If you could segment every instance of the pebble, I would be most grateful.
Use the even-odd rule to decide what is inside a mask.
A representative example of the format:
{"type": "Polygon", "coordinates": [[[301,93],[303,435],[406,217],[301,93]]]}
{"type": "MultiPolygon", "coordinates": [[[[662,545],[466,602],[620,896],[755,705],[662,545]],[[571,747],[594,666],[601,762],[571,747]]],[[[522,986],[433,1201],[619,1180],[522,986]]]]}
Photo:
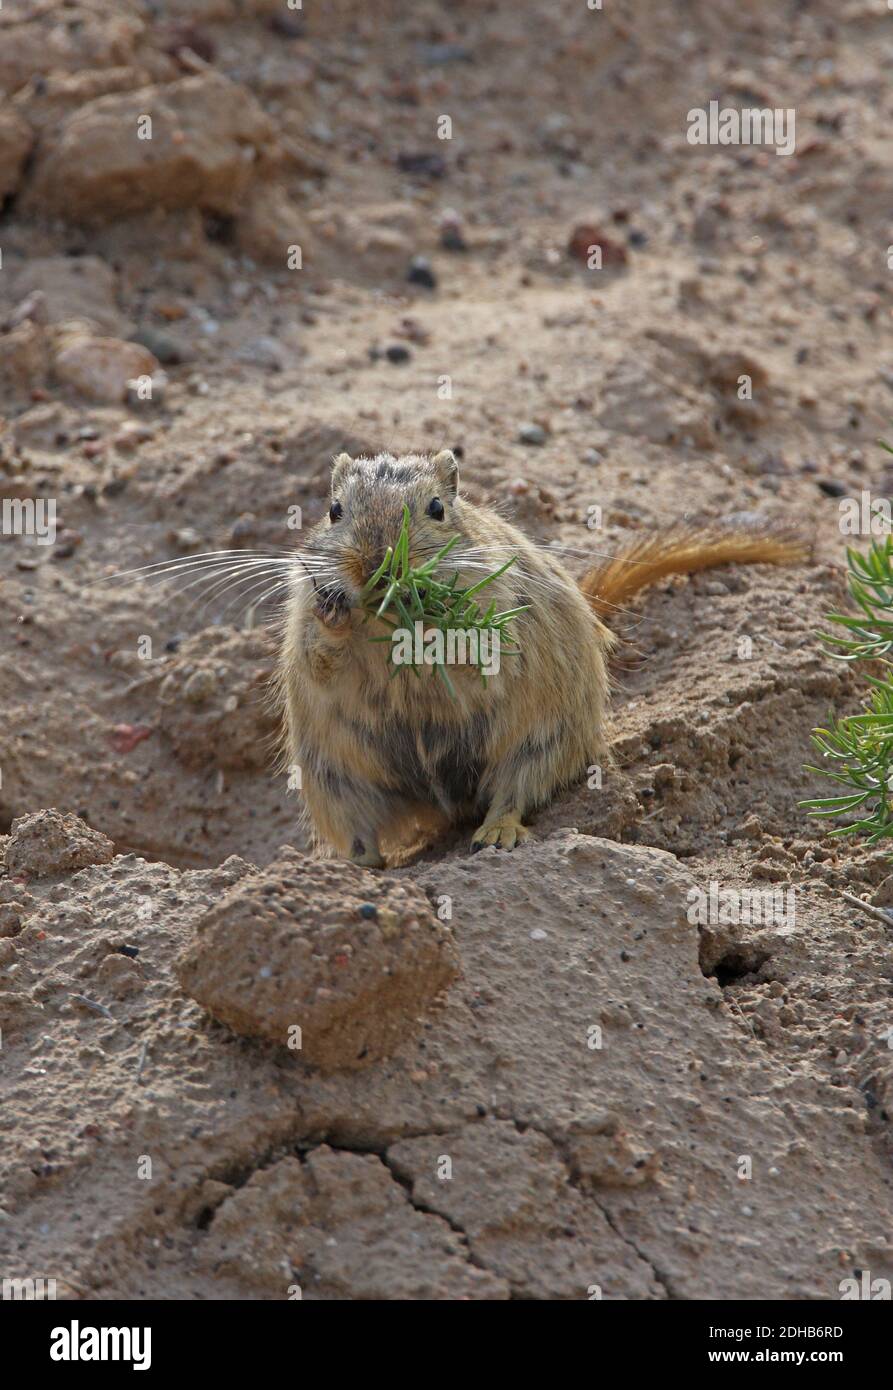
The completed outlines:
{"type": "Polygon", "coordinates": [[[530,938],[533,940],[542,940],[547,939],[548,934],[543,928],[534,928],[530,933],[530,938]]]}
{"type": "Polygon", "coordinates": [[[269,336],[263,336],[246,343],[236,354],[239,360],[246,361],[275,372],[283,371],[289,363],[289,355],[283,344],[278,340],[269,336]]]}
{"type": "Polygon", "coordinates": [[[451,252],[466,252],[468,248],[462,221],[458,213],[452,209],[446,209],[441,217],[439,231],[441,248],[451,252]]]}
{"type": "Polygon", "coordinates": [[[401,171],[412,175],[434,179],[439,179],[444,177],[446,173],[446,164],[444,159],[439,153],[431,152],[401,152],[397,157],[397,166],[401,171]]]}
{"type": "Polygon", "coordinates": [[[150,327],[146,326],[138,329],[134,334],[132,340],[148,349],[162,365],[173,365],[185,363],[192,359],[192,354],[189,348],[170,335],[150,327]]]}
{"type": "Polygon", "coordinates": [[[275,13],[270,17],[269,26],[272,32],[282,37],[290,39],[304,38],[306,31],[306,24],[303,16],[291,11],[292,12],[275,13]]]}
{"type": "Polygon", "coordinates": [[[56,543],[53,548],[53,558],[57,560],[70,558],[83,541],[83,536],[80,532],[63,527],[57,536],[56,543]]]}
{"type": "Polygon", "coordinates": [[[821,492],[831,498],[840,498],[848,495],[849,490],[846,484],[834,479],[824,478],[817,478],[816,483],[821,492]]]}
{"type": "Polygon", "coordinates": [[[394,364],[403,364],[409,361],[411,357],[410,349],[401,344],[392,344],[387,347],[385,355],[390,362],[394,364]]]}
{"type": "Polygon", "coordinates": [[[601,262],[603,267],[626,265],[628,258],[628,254],[625,246],[607,235],[596,225],[583,223],[574,227],[567,245],[567,254],[587,266],[590,254],[590,247],[598,246],[601,251],[601,262]]]}
{"type": "Polygon", "coordinates": [[[201,544],[202,538],[195,529],[186,527],[169,533],[169,539],[180,548],[187,551],[193,549],[201,544]]]}
{"type": "Polygon", "coordinates": [[[184,687],[184,697],[190,704],[200,704],[205,702],[216,693],[218,686],[217,676],[208,668],[200,668],[191,674],[184,687]]]}
{"type": "Polygon", "coordinates": [[[60,382],[75,389],[80,395],[92,400],[109,404],[123,401],[133,379],[151,376],[158,368],[157,360],[144,347],[133,342],[87,334],[74,334],[64,340],[55,356],[53,371],[60,382]]]}
{"type": "Polygon", "coordinates": [[[422,256],[415,256],[411,261],[407,277],[409,283],[416,284],[432,290],[437,287],[437,278],[429,260],[422,256]]]}
{"type": "Polygon", "coordinates": [[[545,430],[541,425],[534,423],[526,423],[520,426],[518,433],[518,440],[526,445],[540,447],[546,443],[547,435],[545,430]]]}
{"type": "Polygon", "coordinates": [[[427,42],[419,44],[417,50],[420,61],[427,66],[442,66],[457,63],[471,63],[473,59],[472,51],[464,45],[453,42],[427,42]]]}

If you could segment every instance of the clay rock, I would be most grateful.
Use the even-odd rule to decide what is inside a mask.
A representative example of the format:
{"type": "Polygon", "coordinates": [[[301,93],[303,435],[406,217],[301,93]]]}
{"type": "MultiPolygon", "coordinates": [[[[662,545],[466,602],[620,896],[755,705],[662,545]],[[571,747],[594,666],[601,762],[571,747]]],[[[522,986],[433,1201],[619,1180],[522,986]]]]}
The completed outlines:
{"type": "Polygon", "coordinates": [[[390,876],[377,876],[353,864],[313,859],[286,847],[269,867],[239,884],[199,921],[195,941],[180,958],[176,970],[182,987],[219,1020],[240,1033],[294,1047],[303,1059],[325,1071],[360,1068],[387,1055],[416,1030],[419,1017],[458,973],[457,955],[449,930],[433,914],[426,896],[414,885],[390,876]]]}
{"type": "Polygon", "coordinates": [[[53,372],[58,382],[73,387],[84,397],[98,402],[116,403],[125,400],[128,380],[141,377],[153,377],[159,370],[159,362],[147,349],[135,343],[83,333],[61,335],[53,360],[53,372]]]}
{"type": "Polygon", "coordinates": [[[23,874],[33,878],[72,872],[91,865],[108,863],[114,858],[114,844],[108,837],[90,827],[76,815],[51,808],[22,816],[13,821],[5,852],[6,867],[11,876],[23,874]]]}
{"type": "Polygon", "coordinates": [[[308,1154],[305,1164],[290,1156],[252,1175],[248,1182],[224,1201],[215,1214],[201,1252],[202,1264],[217,1278],[236,1278],[258,1296],[287,1298],[298,1284],[305,1299],[507,1299],[508,1283],[469,1263],[462,1239],[440,1218],[415,1210],[403,1189],[378,1156],[339,1152],[322,1145],[308,1154]]]}
{"type": "Polygon", "coordinates": [[[50,361],[50,350],[45,329],[27,318],[10,331],[0,335],[0,390],[14,397],[29,394],[34,388],[42,386],[47,378],[50,361]]]}
{"type": "Polygon", "coordinates": [[[29,125],[15,112],[8,107],[0,107],[0,203],[18,188],[25,162],[33,144],[33,134],[29,125]]]}
{"type": "Polygon", "coordinates": [[[117,278],[112,268],[96,256],[49,256],[30,259],[15,279],[14,288],[16,298],[24,300],[38,293],[43,296],[47,323],[60,323],[73,320],[89,321],[105,334],[120,335],[128,330],[116,302],[117,278]]]}
{"type": "Polygon", "coordinates": [[[132,58],[137,41],[145,31],[145,24],[137,16],[114,14],[111,6],[97,14],[96,8],[74,4],[66,7],[48,6],[45,13],[23,19],[24,6],[9,6],[8,22],[3,23],[6,13],[0,16],[0,92],[15,92],[33,76],[56,71],[74,71],[126,64],[132,58]]]}
{"type": "Polygon", "coordinates": [[[257,260],[284,269],[289,266],[289,260],[296,258],[291,248],[300,247],[302,264],[307,255],[307,239],[301,230],[304,223],[304,215],[280,185],[273,185],[261,189],[252,197],[239,219],[237,230],[238,244],[243,251],[257,260]]]}
{"type": "Polygon", "coordinates": [[[61,71],[37,74],[12,97],[12,107],[24,117],[40,139],[50,135],[63,121],[87,102],[109,94],[133,90],[150,85],[155,75],[145,67],[120,66],[72,73],[61,71]]]}
{"type": "Polygon", "coordinates": [[[61,126],[57,138],[38,159],[23,200],[34,213],[55,213],[75,221],[102,222],[160,207],[169,210],[196,206],[225,215],[239,211],[262,163],[271,163],[275,150],[274,127],[250,92],[216,73],[210,72],[167,84],[101,97],[84,105],[61,126]]]}

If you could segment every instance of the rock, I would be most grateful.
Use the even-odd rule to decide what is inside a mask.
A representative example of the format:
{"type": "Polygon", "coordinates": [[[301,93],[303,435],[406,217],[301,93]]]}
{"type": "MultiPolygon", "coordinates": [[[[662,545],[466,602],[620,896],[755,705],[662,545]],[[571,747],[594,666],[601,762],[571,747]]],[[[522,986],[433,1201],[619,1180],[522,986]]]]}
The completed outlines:
{"type": "Polygon", "coordinates": [[[411,350],[402,344],[393,344],[386,348],[385,355],[388,361],[394,364],[404,364],[409,361],[411,357],[411,350]]]}
{"type": "Polygon", "coordinates": [[[0,92],[16,93],[32,76],[58,71],[72,72],[123,65],[130,62],[137,40],[145,31],[145,22],[134,15],[115,14],[114,7],[99,12],[86,5],[73,4],[64,6],[64,23],[58,11],[40,6],[14,7],[20,11],[32,8],[43,12],[17,19],[3,27],[0,45],[0,92]]]}
{"type": "Polygon", "coordinates": [[[422,256],[416,256],[411,261],[407,277],[409,283],[419,285],[432,290],[437,287],[437,279],[429,260],[422,256]]]}
{"type": "Polygon", "coordinates": [[[133,335],[133,341],[148,349],[162,365],[175,365],[191,362],[193,355],[191,349],[170,335],[151,326],[147,325],[138,328],[133,335]]]}
{"type": "Polygon", "coordinates": [[[457,253],[466,252],[468,247],[462,220],[458,212],[452,209],[446,209],[440,219],[439,230],[440,244],[442,248],[448,251],[457,253]]]}
{"type": "Polygon", "coordinates": [[[449,930],[434,916],[426,896],[416,887],[390,876],[378,876],[351,863],[317,860],[286,848],[270,866],[237,886],[199,921],[195,939],[176,967],[181,986],[218,1019],[246,1036],[267,1038],[286,1048],[299,1027],[301,1058],[327,1072],[366,1066],[390,1054],[417,1029],[419,1018],[458,974],[457,956],[449,930]],[[378,909],[374,921],[361,914],[361,907],[371,903],[378,909]]]}
{"type": "Polygon", "coordinates": [[[169,22],[161,28],[159,35],[163,52],[174,58],[185,66],[189,66],[189,54],[195,55],[205,64],[213,64],[217,54],[216,44],[209,34],[188,20],[169,22]]]}
{"type": "Polygon", "coordinates": [[[276,12],[269,17],[269,26],[272,32],[284,38],[295,39],[304,37],[306,32],[306,21],[303,15],[288,10],[288,12],[276,12]]]}
{"type": "Polygon", "coordinates": [[[39,139],[53,137],[56,130],[68,116],[88,102],[109,94],[136,90],[151,84],[153,77],[147,67],[117,66],[109,68],[69,73],[60,71],[38,73],[16,92],[12,99],[12,108],[25,118],[39,139]]]}
{"type": "Polygon", "coordinates": [[[66,334],[61,339],[53,359],[53,374],[60,383],[72,387],[88,399],[107,404],[125,401],[131,379],[152,378],[159,368],[156,358],[145,348],[138,344],[115,339],[79,334],[70,336],[66,334]]]}
{"type": "Polygon", "coordinates": [[[24,874],[30,877],[42,877],[74,871],[91,865],[108,863],[114,858],[114,844],[108,837],[90,827],[76,815],[59,811],[53,808],[25,815],[14,820],[6,847],[5,860],[8,873],[12,876],[24,874]]]}
{"type": "Polygon", "coordinates": [[[44,327],[49,321],[49,315],[46,297],[40,290],[35,290],[29,294],[17,304],[3,325],[4,332],[13,329],[28,321],[44,327]]]}
{"type": "Polygon", "coordinates": [[[38,159],[22,206],[40,214],[54,214],[85,223],[104,222],[154,209],[173,209],[194,206],[223,215],[233,215],[245,205],[249,189],[275,147],[275,129],[249,90],[211,71],[161,86],[97,98],[73,113],[38,159]],[[151,138],[139,138],[146,118],[151,118],[151,138]]]}
{"type": "Polygon", "coordinates": [[[0,106],[0,204],[11,194],[17,191],[26,160],[32,148],[34,137],[30,126],[13,110],[8,106],[0,106]]]}
{"type": "Polygon", "coordinates": [[[397,157],[397,165],[400,170],[413,176],[431,179],[439,179],[444,177],[447,171],[445,159],[437,152],[401,152],[397,157]]]}
{"type": "Polygon", "coordinates": [[[51,256],[31,258],[15,278],[15,294],[21,296],[42,295],[46,306],[46,322],[58,323],[74,320],[84,321],[103,333],[126,336],[128,326],[117,305],[117,275],[107,263],[95,256],[51,256]]]}
{"type": "Polygon", "coordinates": [[[240,212],[236,227],[236,241],[240,249],[254,260],[285,269],[293,269],[298,276],[308,253],[306,232],[307,222],[306,213],[294,203],[282,186],[274,184],[259,187],[240,212]],[[296,247],[300,249],[300,266],[293,264],[297,258],[296,247]]]}
{"type": "Polygon", "coordinates": [[[288,366],[290,360],[287,348],[278,340],[269,336],[263,336],[251,341],[241,348],[236,355],[239,359],[274,372],[280,372],[288,366]]]}
{"type": "Polygon", "coordinates": [[[443,66],[456,63],[472,63],[475,55],[471,49],[459,43],[451,42],[425,42],[418,44],[417,49],[420,61],[427,66],[443,66]]]}
{"type": "Polygon", "coordinates": [[[526,423],[519,426],[518,437],[520,442],[530,446],[542,446],[546,443],[547,437],[546,431],[541,425],[534,423],[526,423]]]}
{"type": "Polygon", "coordinates": [[[184,697],[189,703],[198,705],[203,704],[217,693],[218,683],[215,673],[210,668],[198,668],[188,679],[184,687],[184,697]]]}
{"type": "Polygon", "coordinates": [[[817,478],[815,481],[818,488],[825,496],[832,498],[840,498],[845,497],[849,494],[850,490],[847,484],[839,480],[828,478],[817,478]]]}
{"type": "Polygon", "coordinates": [[[0,390],[15,397],[29,394],[34,389],[43,386],[47,379],[50,363],[50,348],[46,331],[29,319],[7,333],[0,335],[0,390]]]}
{"type": "Polygon", "coordinates": [[[599,248],[601,252],[601,268],[618,267],[627,264],[628,255],[625,245],[605,234],[598,225],[591,223],[581,223],[574,227],[568,242],[567,251],[571,257],[587,265],[593,248],[599,248]]]}

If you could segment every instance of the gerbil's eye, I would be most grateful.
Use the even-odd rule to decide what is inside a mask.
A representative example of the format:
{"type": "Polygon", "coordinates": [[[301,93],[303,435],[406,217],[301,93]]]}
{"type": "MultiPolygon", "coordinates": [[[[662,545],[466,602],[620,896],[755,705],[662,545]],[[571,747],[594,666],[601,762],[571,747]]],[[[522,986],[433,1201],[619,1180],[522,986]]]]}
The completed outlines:
{"type": "Polygon", "coordinates": [[[337,522],[342,516],[343,513],[342,504],[336,500],[331,505],[329,513],[330,521],[333,523],[337,522]]]}
{"type": "Polygon", "coordinates": [[[436,497],[429,502],[427,509],[427,514],[432,518],[439,521],[444,519],[444,508],[440,499],[436,497]]]}

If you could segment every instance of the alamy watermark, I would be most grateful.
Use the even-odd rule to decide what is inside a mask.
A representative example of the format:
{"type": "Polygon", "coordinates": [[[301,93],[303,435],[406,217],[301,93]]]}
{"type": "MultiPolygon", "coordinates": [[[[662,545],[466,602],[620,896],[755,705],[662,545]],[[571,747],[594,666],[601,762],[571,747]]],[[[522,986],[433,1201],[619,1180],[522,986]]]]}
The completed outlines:
{"type": "Polygon", "coordinates": [[[0,1286],[0,1301],[53,1301],[57,1298],[55,1278],[4,1277],[0,1286]]]}
{"type": "Polygon", "coordinates": [[[706,108],[691,108],[687,114],[687,140],[689,144],[732,145],[763,145],[774,147],[776,155],[788,156],[795,151],[795,112],[793,108],[745,108],[741,110],[729,107],[720,108],[718,101],[711,100],[706,108]]]}
{"type": "Polygon", "coordinates": [[[0,536],[34,536],[38,544],[46,545],[55,543],[56,533],[56,499],[34,499],[4,498],[0,504],[0,536]]]}
{"type": "Polygon", "coordinates": [[[796,921],[794,888],[764,890],[723,888],[715,881],[711,881],[706,891],[699,887],[692,887],[687,894],[687,920],[694,925],[777,925],[793,927],[796,921]]]}
{"type": "Polygon", "coordinates": [[[421,666],[466,665],[477,666],[485,677],[498,674],[500,667],[500,634],[498,629],[432,628],[419,619],[415,621],[412,629],[398,628],[392,632],[392,660],[395,665],[421,666]]]}

